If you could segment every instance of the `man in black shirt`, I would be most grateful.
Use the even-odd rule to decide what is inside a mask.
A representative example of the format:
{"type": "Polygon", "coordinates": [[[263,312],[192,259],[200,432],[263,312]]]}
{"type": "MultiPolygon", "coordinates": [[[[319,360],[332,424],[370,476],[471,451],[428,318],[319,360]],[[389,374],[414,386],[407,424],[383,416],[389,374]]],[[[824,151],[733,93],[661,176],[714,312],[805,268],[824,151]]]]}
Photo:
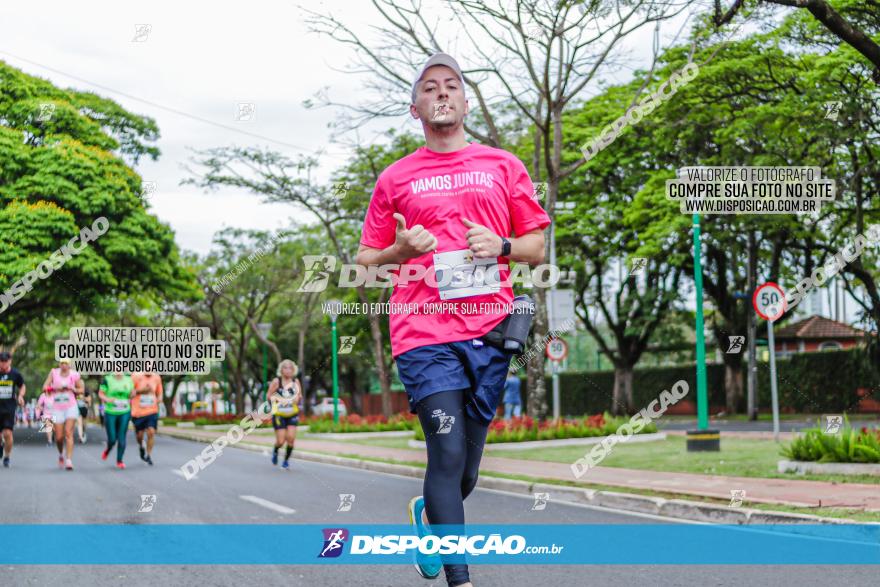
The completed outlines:
{"type": "Polygon", "coordinates": [[[10,352],[0,352],[0,432],[2,436],[4,450],[3,459],[3,466],[8,468],[13,445],[13,430],[15,419],[16,406],[24,406],[24,398],[26,390],[22,375],[16,370],[11,367],[12,362],[10,352]]]}

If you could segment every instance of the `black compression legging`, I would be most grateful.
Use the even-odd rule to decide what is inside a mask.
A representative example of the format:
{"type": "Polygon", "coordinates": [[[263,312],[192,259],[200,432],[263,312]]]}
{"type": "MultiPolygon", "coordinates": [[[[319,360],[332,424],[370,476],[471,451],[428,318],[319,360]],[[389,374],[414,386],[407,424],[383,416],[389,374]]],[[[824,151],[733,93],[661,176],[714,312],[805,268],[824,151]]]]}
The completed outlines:
{"type": "MultiPolygon", "coordinates": [[[[489,424],[482,424],[465,416],[464,408],[466,392],[459,390],[433,394],[420,401],[416,407],[426,438],[428,462],[424,482],[424,498],[428,522],[433,525],[464,525],[463,501],[476,486],[480,462],[489,424]]],[[[469,579],[467,564],[444,564],[447,581],[450,587],[467,583],[469,579]]]]}

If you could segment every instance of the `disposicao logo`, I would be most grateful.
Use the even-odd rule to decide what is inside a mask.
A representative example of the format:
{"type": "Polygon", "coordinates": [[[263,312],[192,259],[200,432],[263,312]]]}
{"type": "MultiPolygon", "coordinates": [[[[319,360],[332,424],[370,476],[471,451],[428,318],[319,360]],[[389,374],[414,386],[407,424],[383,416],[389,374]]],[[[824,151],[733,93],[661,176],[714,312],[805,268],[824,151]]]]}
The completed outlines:
{"type": "Polygon", "coordinates": [[[344,545],[349,536],[349,530],[342,528],[326,528],[322,530],[324,536],[323,547],[317,558],[327,558],[338,557],[342,554],[344,545]]]}

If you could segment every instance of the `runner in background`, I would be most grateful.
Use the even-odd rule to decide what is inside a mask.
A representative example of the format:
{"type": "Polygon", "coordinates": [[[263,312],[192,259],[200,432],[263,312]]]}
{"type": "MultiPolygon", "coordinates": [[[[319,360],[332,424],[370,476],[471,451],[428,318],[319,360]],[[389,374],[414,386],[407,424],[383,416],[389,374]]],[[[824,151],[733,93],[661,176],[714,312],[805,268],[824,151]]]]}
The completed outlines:
{"type": "Polygon", "coordinates": [[[136,395],[131,409],[132,419],[136,434],[141,459],[149,465],[153,465],[151,454],[158,422],[158,416],[159,404],[162,400],[163,394],[163,388],[161,378],[157,373],[149,371],[147,372],[133,374],[132,378],[136,395]],[[146,446],[144,446],[144,435],[146,431],[146,446]]]}
{"type": "Polygon", "coordinates": [[[92,401],[91,392],[87,389],[85,389],[84,393],[77,397],[77,405],[79,413],[77,424],[78,436],[81,444],[87,443],[86,426],[86,422],[89,407],[92,401]]]}
{"type": "Polygon", "coordinates": [[[48,375],[43,386],[44,390],[48,391],[51,403],[50,412],[52,417],[53,431],[56,446],[58,450],[58,465],[69,470],[73,469],[72,457],[74,444],[73,432],[79,413],[76,400],[77,396],[84,392],[84,385],[79,373],[71,369],[69,359],[61,359],[58,368],[53,368],[48,375]],[[66,445],[66,459],[63,453],[66,445]]]}
{"type": "Polygon", "coordinates": [[[10,467],[10,459],[13,447],[13,431],[16,409],[24,406],[24,398],[26,387],[22,375],[16,370],[12,368],[12,358],[10,352],[0,352],[0,435],[2,435],[3,457],[2,461],[4,467],[10,467]]]}
{"type": "Polygon", "coordinates": [[[131,400],[135,395],[133,382],[131,376],[120,372],[111,374],[105,375],[101,384],[98,393],[105,406],[105,419],[107,435],[107,445],[101,456],[102,460],[106,460],[114,445],[117,445],[116,468],[125,469],[123,459],[126,446],[126,437],[131,414],[131,400]]]}
{"type": "Polygon", "coordinates": [[[40,424],[38,429],[46,433],[47,445],[52,445],[53,426],[51,419],[51,412],[52,402],[50,394],[44,390],[38,398],[35,408],[35,415],[37,420],[40,424]]]}
{"type": "Polygon", "coordinates": [[[277,466],[279,449],[286,443],[285,457],[282,465],[285,469],[289,468],[289,460],[294,447],[298,417],[300,410],[299,405],[302,398],[301,387],[296,378],[298,371],[297,365],[291,359],[285,359],[279,364],[277,372],[278,376],[271,383],[268,390],[267,398],[272,404],[272,420],[276,438],[272,456],[272,464],[277,466]]]}

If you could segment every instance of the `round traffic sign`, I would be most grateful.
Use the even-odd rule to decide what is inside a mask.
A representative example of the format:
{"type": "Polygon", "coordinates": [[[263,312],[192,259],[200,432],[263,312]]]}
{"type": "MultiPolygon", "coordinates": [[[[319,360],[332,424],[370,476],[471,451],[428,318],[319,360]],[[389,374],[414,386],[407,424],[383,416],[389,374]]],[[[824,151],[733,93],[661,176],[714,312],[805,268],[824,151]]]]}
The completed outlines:
{"type": "Polygon", "coordinates": [[[781,288],[775,282],[766,282],[757,288],[753,295],[753,305],[756,312],[760,317],[771,322],[777,320],[784,314],[786,307],[785,294],[781,288]]]}
{"type": "Polygon", "coordinates": [[[546,356],[552,361],[560,362],[568,356],[568,345],[562,338],[554,338],[546,345],[546,356]]]}

